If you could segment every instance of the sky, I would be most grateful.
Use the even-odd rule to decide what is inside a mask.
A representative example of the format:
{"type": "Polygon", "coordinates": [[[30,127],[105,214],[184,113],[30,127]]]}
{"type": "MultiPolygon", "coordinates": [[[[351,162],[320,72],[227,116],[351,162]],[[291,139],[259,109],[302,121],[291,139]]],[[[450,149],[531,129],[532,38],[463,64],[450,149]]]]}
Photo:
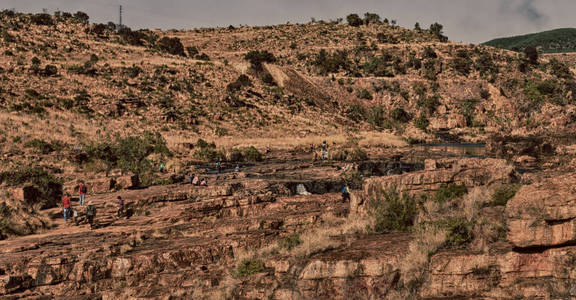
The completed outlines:
{"type": "Polygon", "coordinates": [[[384,18],[397,21],[401,27],[412,28],[417,21],[424,27],[428,27],[430,23],[438,22],[444,25],[444,32],[453,42],[480,43],[495,38],[567,27],[576,27],[576,19],[573,14],[576,10],[576,0],[335,0],[0,0],[0,9],[14,9],[21,12],[42,12],[45,8],[50,14],[57,10],[73,12],[82,11],[89,14],[91,22],[101,23],[111,21],[118,23],[118,7],[123,4],[124,10],[123,23],[133,29],[145,28],[180,29],[236,25],[268,25],[290,23],[307,23],[313,18],[317,20],[335,20],[351,13],[363,14],[367,12],[377,13],[384,18]]]}

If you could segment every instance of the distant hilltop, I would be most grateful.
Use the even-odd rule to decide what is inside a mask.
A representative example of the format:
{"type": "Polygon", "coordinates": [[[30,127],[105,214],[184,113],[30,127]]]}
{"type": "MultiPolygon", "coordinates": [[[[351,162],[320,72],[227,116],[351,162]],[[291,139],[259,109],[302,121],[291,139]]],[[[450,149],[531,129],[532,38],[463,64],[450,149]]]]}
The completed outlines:
{"type": "Polygon", "coordinates": [[[496,39],[483,43],[486,45],[516,51],[520,51],[530,46],[538,48],[541,52],[548,53],[553,53],[576,52],[576,28],[563,28],[561,29],[551,30],[538,33],[496,39]]]}

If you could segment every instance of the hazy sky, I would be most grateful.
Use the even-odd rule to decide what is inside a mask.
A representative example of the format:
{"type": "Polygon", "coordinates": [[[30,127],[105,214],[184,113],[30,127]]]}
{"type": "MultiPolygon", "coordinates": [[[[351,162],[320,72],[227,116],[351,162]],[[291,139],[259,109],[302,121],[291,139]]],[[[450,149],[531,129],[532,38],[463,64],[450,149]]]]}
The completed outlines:
{"type": "Polygon", "coordinates": [[[383,18],[396,19],[401,26],[411,28],[417,21],[424,27],[428,27],[430,23],[439,22],[445,26],[445,32],[451,40],[476,43],[483,42],[493,38],[527,33],[563,27],[576,27],[576,0],[0,0],[0,8],[14,8],[18,11],[29,12],[41,12],[44,7],[51,13],[57,9],[74,12],[80,10],[89,14],[92,22],[118,21],[118,7],[121,3],[124,7],[124,24],[133,28],[152,28],[173,29],[236,25],[241,24],[256,25],[309,22],[311,18],[328,20],[343,17],[352,12],[362,14],[368,11],[380,14],[383,18]]]}

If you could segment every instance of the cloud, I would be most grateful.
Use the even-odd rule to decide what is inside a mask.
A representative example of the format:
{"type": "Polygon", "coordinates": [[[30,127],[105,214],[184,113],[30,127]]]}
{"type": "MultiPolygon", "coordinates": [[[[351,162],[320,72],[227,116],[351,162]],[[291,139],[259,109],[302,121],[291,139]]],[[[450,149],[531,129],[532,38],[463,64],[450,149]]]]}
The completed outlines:
{"type": "Polygon", "coordinates": [[[535,5],[535,0],[522,0],[518,1],[503,1],[503,7],[505,11],[513,13],[522,17],[525,21],[539,25],[544,25],[548,20],[548,16],[540,9],[535,5]]]}

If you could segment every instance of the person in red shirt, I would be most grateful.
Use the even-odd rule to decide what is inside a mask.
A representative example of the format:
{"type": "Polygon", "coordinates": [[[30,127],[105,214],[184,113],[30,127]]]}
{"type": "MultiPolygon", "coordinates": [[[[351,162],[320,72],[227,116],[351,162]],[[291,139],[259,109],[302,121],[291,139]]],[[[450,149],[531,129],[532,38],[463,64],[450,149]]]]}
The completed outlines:
{"type": "Polygon", "coordinates": [[[65,223],[70,215],[71,205],[70,194],[68,193],[66,193],[65,198],[64,196],[62,200],[63,208],[63,212],[65,223]]]}
{"type": "Polygon", "coordinates": [[[78,189],[79,195],[79,201],[81,206],[84,206],[86,194],[87,192],[87,187],[85,183],[83,182],[81,182],[78,189]]]}

